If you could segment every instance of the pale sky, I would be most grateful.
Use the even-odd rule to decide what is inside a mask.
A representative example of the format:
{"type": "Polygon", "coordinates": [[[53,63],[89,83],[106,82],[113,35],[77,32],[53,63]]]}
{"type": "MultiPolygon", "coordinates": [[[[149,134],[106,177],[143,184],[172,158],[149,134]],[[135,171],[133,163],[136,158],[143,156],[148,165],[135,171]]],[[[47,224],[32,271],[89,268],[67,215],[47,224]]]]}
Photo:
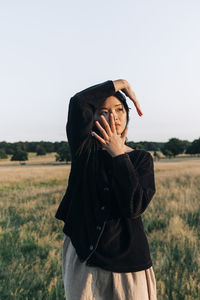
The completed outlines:
{"type": "Polygon", "coordinates": [[[116,0],[83,0],[74,1],[62,0],[9,0],[5,1],[0,0],[0,105],[0,141],[14,142],[19,141],[56,141],[67,140],[65,129],[69,99],[77,92],[92,85],[108,80],[125,79],[130,83],[140,103],[144,116],[139,118],[130,99],[127,104],[132,107],[129,126],[128,139],[134,141],[149,141],[166,142],[170,138],[175,137],[191,141],[200,137],[200,0],[127,0],[122,1],[116,0]]]}

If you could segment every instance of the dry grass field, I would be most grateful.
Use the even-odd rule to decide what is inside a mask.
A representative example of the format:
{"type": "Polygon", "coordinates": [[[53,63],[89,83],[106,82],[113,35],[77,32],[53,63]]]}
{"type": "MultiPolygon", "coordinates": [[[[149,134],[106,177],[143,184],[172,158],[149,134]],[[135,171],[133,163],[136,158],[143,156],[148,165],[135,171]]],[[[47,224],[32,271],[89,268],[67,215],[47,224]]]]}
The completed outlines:
{"type": "MultiPolygon", "coordinates": [[[[62,223],[54,218],[56,210],[66,188],[70,169],[70,165],[57,164],[53,165],[54,161],[53,155],[43,158],[33,156],[24,166],[3,159],[0,163],[0,299],[32,300],[36,299],[59,300],[65,299],[62,280],[61,257],[61,251],[63,239],[62,223]]],[[[155,162],[155,168],[157,192],[151,203],[143,215],[143,219],[150,246],[157,283],[158,300],[175,299],[195,300],[200,299],[200,263],[199,248],[200,232],[199,228],[200,214],[200,159],[170,160],[155,162]]]]}

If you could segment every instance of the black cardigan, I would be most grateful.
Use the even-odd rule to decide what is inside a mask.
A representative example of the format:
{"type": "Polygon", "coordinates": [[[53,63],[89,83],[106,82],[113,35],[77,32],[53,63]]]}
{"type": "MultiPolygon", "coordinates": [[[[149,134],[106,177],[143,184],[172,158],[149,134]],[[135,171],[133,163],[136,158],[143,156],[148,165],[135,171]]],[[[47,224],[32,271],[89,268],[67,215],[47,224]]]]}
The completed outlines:
{"type": "Polygon", "coordinates": [[[89,265],[98,266],[114,272],[132,272],[146,269],[152,265],[148,243],[144,230],[141,218],[142,214],[151,200],[155,192],[155,186],[153,164],[152,156],[147,152],[143,150],[136,150],[113,157],[101,149],[99,142],[91,135],[91,130],[94,130],[94,114],[99,102],[115,94],[114,83],[110,80],[86,89],[78,93],[70,99],[67,126],[67,135],[72,157],[72,162],[68,185],[66,192],[60,204],[56,213],[56,218],[64,221],[64,225],[63,232],[69,236],[80,260],[85,261],[89,265]],[[119,240],[117,253],[110,243],[112,239],[115,235],[115,242],[119,240]],[[105,248],[106,243],[109,247],[105,248]]]}

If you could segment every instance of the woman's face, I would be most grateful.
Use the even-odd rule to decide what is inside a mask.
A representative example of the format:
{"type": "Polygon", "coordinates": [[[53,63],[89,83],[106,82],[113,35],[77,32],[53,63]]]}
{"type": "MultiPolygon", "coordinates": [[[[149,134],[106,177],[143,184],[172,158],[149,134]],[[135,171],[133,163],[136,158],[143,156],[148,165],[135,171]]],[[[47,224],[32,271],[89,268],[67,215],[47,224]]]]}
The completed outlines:
{"type": "Polygon", "coordinates": [[[107,98],[106,99],[102,106],[96,111],[95,116],[95,121],[98,120],[103,126],[101,119],[100,120],[100,115],[103,115],[106,119],[109,124],[110,124],[110,113],[114,113],[113,114],[116,130],[118,135],[121,135],[124,130],[126,127],[127,118],[127,114],[125,109],[122,103],[116,97],[112,96],[111,96],[107,98]]]}

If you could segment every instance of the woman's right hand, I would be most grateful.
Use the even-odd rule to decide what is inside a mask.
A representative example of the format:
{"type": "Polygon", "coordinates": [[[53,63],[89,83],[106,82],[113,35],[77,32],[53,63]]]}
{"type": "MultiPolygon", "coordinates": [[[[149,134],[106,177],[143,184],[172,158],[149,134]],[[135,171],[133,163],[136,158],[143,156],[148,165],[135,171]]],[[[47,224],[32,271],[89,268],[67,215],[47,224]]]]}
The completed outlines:
{"type": "Polygon", "coordinates": [[[130,85],[126,80],[120,79],[113,81],[113,82],[115,89],[116,92],[120,90],[122,90],[122,91],[126,96],[130,98],[130,99],[134,104],[136,108],[137,112],[139,116],[142,116],[143,114],[141,110],[140,106],[135,94],[130,85]]]}

